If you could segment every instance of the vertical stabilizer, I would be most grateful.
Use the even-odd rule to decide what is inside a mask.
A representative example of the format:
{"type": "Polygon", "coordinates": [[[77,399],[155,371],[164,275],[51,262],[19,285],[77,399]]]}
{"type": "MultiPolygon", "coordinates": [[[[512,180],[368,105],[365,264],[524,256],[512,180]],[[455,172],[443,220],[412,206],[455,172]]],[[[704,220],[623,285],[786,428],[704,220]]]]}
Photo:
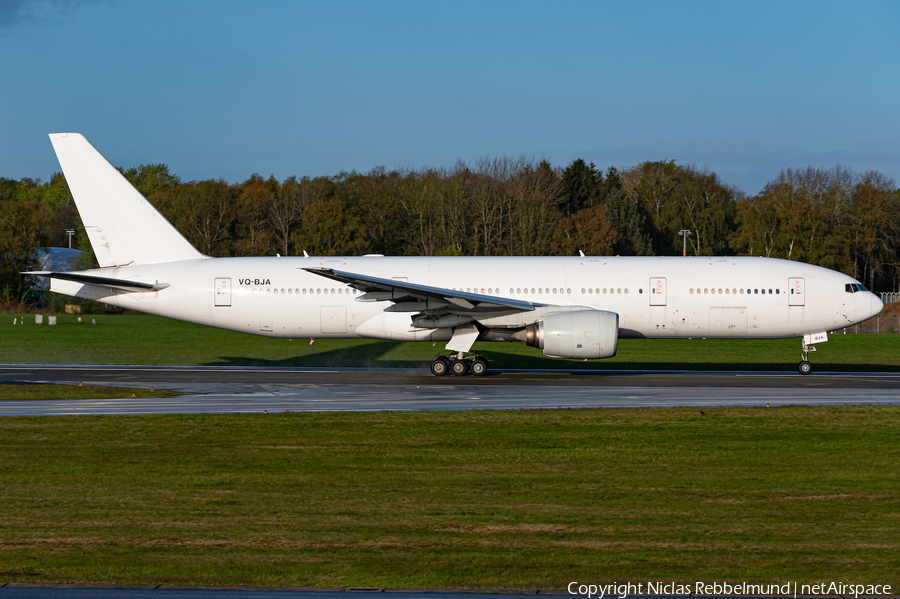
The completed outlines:
{"type": "Polygon", "coordinates": [[[80,133],[58,133],[50,134],[50,138],[100,266],[122,266],[132,264],[151,264],[204,258],[133,186],[127,179],[104,158],[80,133]]]}

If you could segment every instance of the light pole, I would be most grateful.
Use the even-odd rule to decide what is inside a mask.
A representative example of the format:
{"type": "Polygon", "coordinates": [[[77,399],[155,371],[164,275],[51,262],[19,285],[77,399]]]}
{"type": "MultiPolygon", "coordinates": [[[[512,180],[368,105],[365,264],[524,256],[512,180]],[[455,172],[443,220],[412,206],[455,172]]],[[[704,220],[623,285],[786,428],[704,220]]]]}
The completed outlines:
{"type": "Polygon", "coordinates": [[[683,237],[683,256],[687,257],[686,256],[686,245],[687,237],[691,235],[691,231],[689,230],[680,230],[678,234],[683,237]]]}
{"type": "Polygon", "coordinates": [[[66,229],[65,232],[68,237],[69,250],[70,249],[72,248],[72,237],[75,233],[75,229],[66,229]]]}

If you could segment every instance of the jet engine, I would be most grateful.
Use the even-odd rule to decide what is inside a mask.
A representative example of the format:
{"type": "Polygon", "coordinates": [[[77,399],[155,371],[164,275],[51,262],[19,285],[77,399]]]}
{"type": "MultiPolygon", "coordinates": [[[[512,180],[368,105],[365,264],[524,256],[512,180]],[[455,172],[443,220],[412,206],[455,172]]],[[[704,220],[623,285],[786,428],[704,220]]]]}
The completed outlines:
{"type": "Polygon", "coordinates": [[[617,350],[618,328],[618,314],[614,312],[586,309],[547,314],[541,320],[527,326],[526,331],[526,345],[543,349],[544,356],[560,358],[587,358],[592,359],[613,357],[617,350]]]}

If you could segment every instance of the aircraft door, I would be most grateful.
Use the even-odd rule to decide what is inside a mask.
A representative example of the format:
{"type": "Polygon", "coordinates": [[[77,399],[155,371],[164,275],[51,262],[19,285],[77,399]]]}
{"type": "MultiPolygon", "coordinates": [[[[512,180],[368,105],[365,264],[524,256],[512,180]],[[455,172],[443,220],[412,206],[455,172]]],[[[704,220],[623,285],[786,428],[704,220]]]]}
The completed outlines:
{"type": "Polygon", "coordinates": [[[789,306],[805,306],[805,278],[789,278],[789,306]]]}
{"type": "Polygon", "coordinates": [[[214,306],[224,306],[226,307],[231,306],[231,278],[215,278],[214,306]]]}
{"type": "Polygon", "coordinates": [[[666,297],[666,278],[650,278],[650,306],[664,306],[667,304],[666,297]]]}

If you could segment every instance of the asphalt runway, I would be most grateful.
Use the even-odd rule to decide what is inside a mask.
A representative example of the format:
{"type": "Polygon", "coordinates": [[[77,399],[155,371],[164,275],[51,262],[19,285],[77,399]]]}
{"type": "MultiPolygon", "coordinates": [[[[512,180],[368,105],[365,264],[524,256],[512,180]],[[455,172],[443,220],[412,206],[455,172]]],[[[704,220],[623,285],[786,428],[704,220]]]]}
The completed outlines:
{"type": "Polygon", "coordinates": [[[0,415],[147,414],[176,413],[273,413],[289,411],[398,411],[540,409],[573,408],[766,406],[803,405],[900,404],[900,373],[815,373],[807,377],[790,373],[760,372],[504,370],[485,377],[434,377],[420,370],[382,369],[330,369],[209,367],[0,365],[0,382],[39,383],[44,382],[170,389],[187,393],[180,397],[77,400],[0,401],[0,415]]]}

